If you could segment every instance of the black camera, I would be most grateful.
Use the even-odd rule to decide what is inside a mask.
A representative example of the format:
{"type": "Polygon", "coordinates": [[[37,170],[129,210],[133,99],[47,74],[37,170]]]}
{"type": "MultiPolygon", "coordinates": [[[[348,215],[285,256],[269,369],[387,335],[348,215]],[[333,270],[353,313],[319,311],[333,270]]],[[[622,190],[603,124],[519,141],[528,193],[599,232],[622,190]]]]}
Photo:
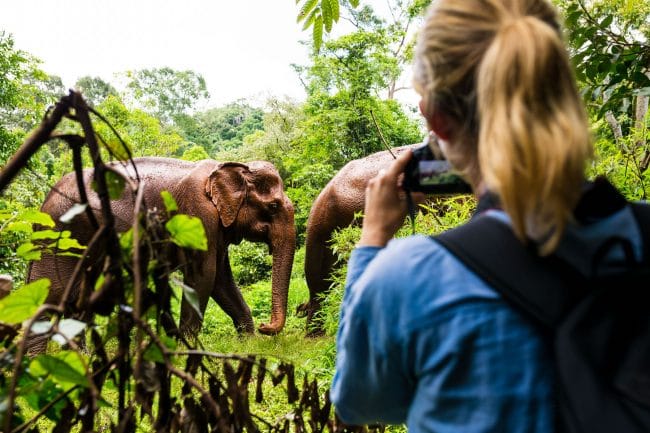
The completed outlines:
{"type": "Polygon", "coordinates": [[[412,150],[413,155],[406,167],[404,173],[403,186],[404,190],[414,192],[421,192],[429,194],[463,194],[472,193],[471,186],[464,181],[460,176],[453,172],[453,169],[447,160],[436,159],[429,145],[428,138],[423,143],[412,150]]]}

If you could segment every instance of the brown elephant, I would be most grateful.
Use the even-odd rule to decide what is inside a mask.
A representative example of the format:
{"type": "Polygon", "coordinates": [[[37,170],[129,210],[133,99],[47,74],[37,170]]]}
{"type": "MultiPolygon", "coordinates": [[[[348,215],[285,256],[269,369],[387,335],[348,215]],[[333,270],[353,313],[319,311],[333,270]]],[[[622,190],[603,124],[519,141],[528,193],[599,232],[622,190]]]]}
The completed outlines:
{"type": "Polygon", "coordinates": [[[362,211],[364,207],[365,191],[368,180],[374,177],[380,169],[385,168],[393,161],[395,156],[418,145],[414,144],[391,149],[392,154],[388,151],[381,151],[360,159],[354,160],[346,164],[326,185],[312,205],[307,223],[305,253],[305,275],[309,291],[309,301],[299,306],[299,311],[307,316],[307,327],[309,335],[321,335],[323,330],[319,321],[315,320],[315,315],[320,308],[321,297],[329,290],[331,284],[330,275],[335,263],[336,258],[330,244],[332,233],[336,230],[350,225],[353,221],[355,213],[362,211]]]}
{"type": "MultiPolygon", "coordinates": [[[[211,160],[191,162],[167,158],[149,158],[134,159],[140,180],[144,183],[144,201],[148,209],[165,209],[160,191],[168,190],[178,203],[178,212],[201,218],[205,228],[208,244],[208,251],[193,251],[191,260],[182,268],[186,284],[194,288],[198,296],[200,310],[204,312],[210,296],[230,317],[239,332],[254,333],[254,325],[251,312],[233,278],[228,256],[228,244],[239,244],[244,239],[267,244],[272,255],[272,302],[270,323],[258,326],[262,334],[275,334],[281,331],[285,323],[289,283],[296,242],[293,205],[285,194],[282,181],[275,167],[270,162],[258,161],[245,164],[233,162],[222,163],[211,160]]],[[[49,277],[52,283],[47,303],[58,303],[76,260],[66,257],[44,256],[42,260],[31,263],[28,279],[33,280],[43,277],[49,277]]],[[[79,198],[74,172],[62,178],[48,195],[42,207],[56,222],[79,198]]],[[[118,231],[126,231],[133,221],[134,198],[132,192],[125,191],[120,199],[111,202],[118,231]]],[[[184,298],[181,307],[180,330],[193,336],[200,330],[202,319],[184,298]]],[[[74,236],[84,244],[89,241],[94,231],[86,215],[76,216],[69,228],[74,236]]],[[[90,187],[92,168],[84,171],[84,181],[91,208],[95,209],[96,218],[102,222],[98,197],[90,187]]],[[[111,163],[110,168],[134,178],[133,170],[130,165],[127,174],[121,164],[111,163]]],[[[179,253],[169,259],[179,266],[184,266],[179,253]]]]}

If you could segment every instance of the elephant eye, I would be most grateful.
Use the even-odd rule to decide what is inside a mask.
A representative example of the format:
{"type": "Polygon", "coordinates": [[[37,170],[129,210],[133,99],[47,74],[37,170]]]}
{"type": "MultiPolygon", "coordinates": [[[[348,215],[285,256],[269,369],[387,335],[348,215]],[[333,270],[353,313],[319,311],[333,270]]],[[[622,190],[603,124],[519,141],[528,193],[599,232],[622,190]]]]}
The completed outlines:
{"type": "Polygon", "coordinates": [[[278,203],[274,201],[274,202],[269,203],[268,208],[269,212],[272,214],[276,213],[278,211],[279,207],[279,203],[278,203]]]}

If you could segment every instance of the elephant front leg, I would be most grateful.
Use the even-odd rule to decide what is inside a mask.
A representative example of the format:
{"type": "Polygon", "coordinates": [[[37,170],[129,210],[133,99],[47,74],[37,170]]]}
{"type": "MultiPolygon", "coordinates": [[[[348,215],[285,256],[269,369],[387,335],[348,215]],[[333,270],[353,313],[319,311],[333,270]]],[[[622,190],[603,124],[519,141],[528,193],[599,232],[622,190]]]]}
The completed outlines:
{"type": "Polygon", "coordinates": [[[254,334],[255,330],[251,312],[234,280],[231,269],[227,252],[220,262],[215,280],[215,284],[211,294],[214,300],[231,318],[236,329],[240,333],[254,334]]]}

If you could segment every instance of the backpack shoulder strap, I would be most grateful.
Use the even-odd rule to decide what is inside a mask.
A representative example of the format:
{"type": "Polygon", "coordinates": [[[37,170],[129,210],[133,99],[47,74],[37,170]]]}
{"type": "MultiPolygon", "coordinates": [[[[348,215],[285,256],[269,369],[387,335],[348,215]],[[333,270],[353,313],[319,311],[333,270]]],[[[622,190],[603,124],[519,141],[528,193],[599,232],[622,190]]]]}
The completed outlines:
{"type": "Polygon", "coordinates": [[[487,215],[478,215],[464,225],[432,237],[506,299],[517,307],[538,323],[548,328],[554,328],[570,306],[580,297],[580,288],[584,286],[581,282],[582,278],[577,272],[553,256],[541,258],[531,249],[518,240],[507,224],[487,215]]]}

